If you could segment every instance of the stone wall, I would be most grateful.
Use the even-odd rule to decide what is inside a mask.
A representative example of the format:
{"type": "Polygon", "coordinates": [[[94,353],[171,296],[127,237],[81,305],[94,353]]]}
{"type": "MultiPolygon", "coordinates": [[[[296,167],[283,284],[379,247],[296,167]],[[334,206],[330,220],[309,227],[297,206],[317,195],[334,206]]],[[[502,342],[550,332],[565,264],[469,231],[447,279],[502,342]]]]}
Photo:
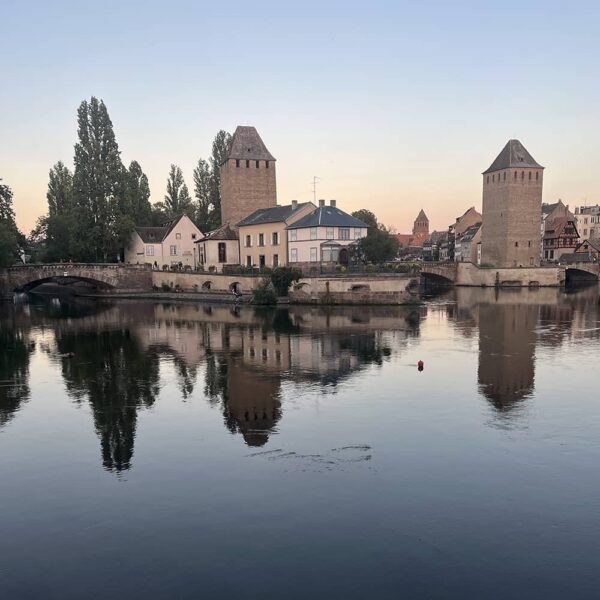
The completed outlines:
{"type": "Polygon", "coordinates": [[[276,164],[274,160],[269,161],[261,160],[228,159],[220,168],[221,188],[221,210],[222,222],[235,226],[244,218],[259,208],[267,208],[276,206],[277,202],[276,187],[276,164]]]}
{"type": "Polygon", "coordinates": [[[155,271],[151,274],[154,287],[161,288],[164,283],[172,288],[177,287],[183,291],[214,292],[222,293],[225,292],[231,293],[231,287],[234,283],[238,283],[237,290],[243,294],[251,293],[259,284],[262,280],[262,276],[225,275],[220,273],[155,271]]]}
{"type": "Polygon", "coordinates": [[[470,263],[457,263],[456,285],[463,286],[486,286],[493,287],[498,284],[505,287],[514,286],[560,286],[564,281],[564,268],[559,267],[525,268],[482,268],[470,263]]]}

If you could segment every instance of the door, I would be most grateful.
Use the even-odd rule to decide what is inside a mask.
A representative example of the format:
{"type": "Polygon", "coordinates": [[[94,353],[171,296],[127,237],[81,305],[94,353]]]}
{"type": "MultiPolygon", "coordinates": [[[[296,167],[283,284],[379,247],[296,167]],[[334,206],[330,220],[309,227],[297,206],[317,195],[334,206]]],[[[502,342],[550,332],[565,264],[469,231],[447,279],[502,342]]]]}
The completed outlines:
{"type": "Polygon", "coordinates": [[[348,251],[346,248],[342,248],[339,253],[339,263],[343,265],[348,265],[349,259],[348,251]]]}

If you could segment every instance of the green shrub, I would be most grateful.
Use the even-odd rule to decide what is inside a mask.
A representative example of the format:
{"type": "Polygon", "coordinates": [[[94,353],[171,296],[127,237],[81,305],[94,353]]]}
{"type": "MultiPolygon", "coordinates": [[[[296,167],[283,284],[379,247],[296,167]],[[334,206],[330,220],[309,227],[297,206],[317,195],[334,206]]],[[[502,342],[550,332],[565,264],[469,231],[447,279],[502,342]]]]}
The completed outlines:
{"type": "Polygon", "coordinates": [[[252,299],[252,303],[260,305],[275,305],[277,301],[277,296],[270,280],[268,277],[264,277],[258,286],[253,292],[252,299]]]}
{"type": "Polygon", "coordinates": [[[278,296],[288,296],[288,291],[293,282],[298,282],[302,276],[302,272],[299,268],[285,267],[277,267],[270,272],[270,280],[273,285],[275,291],[278,296]]]}
{"type": "Polygon", "coordinates": [[[164,271],[168,271],[169,269],[169,265],[165,264],[162,265],[162,270],[164,271]]]}
{"type": "Polygon", "coordinates": [[[165,282],[164,281],[161,285],[161,290],[167,292],[171,290],[171,288],[169,284],[165,282]]]}

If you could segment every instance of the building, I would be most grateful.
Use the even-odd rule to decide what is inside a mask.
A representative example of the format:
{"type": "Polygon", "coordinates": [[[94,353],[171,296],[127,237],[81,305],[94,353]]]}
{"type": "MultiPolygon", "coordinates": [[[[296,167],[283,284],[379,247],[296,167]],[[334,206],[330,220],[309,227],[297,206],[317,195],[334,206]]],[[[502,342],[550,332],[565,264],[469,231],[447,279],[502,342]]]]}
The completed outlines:
{"type": "Polygon", "coordinates": [[[427,240],[423,243],[422,252],[422,258],[426,261],[436,261],[440,260],[440,246],[447,243],[448,235],[448,231],[433,231],[427,240]]]}
{"type": "Polygon", "coordinates": [[[541,235],[540,227],[543,179],[543,167],[538,164],[518,140],[510,140],[483,175],[482,254],[482,265],[501,268],[512,267],[539,266],[540,262],[539,252],[541,235]]]}
{"type": "Polygon", "coordinates": [[[543,259],[549,261],[558,262],[563,254],[572,254],[576,250],[579,240],[579,236],[576,226],[576,219],[569,217],[557,217],[551,220],[546,220],[543,241],[543,259]]]}
{"type": "Polygon", "coordinates": [[[251,213],[260,208],[270,208],[276,206],[277,202],[276,187],[276,160],[268,150],[254,127],[244,126],[238,126],[233,135],[228,156],[220,167],[221,195],[221,222],[234,226],[251,213]]]}
{"type": "Polygon", "coordinates": [[[295,201],[288,205],[278,206],[258,209],[240,221],[237,225],[239,229],[240,257],[243,264],[247,266],[272,267],[287,265],[288,249],[288,241],[286,228],[314,211],[316,207],[312,202],[299,203],[295,201]]]}
{"type": "Polygon", "coordinates": [[[319,264],[333,265],[338,264],[347,265],[349,261],[349,247],[363,237],[367,236],[368,225],[337,208],[335,200],[331,200],[330,205],[326,206],[324,200],[319,200],[319,207],[315,210],[287,227],[288,251],[288,263],[292,266],[315,266],[319,264]]]}
{"type": "Polygon", "coordinates": [[[470,262],[478,265],[478,248],[481,238],[481,221],[470,226],[461,234],[456,237],[454,244],[454,260],[457,262],[470,262]]]}
{"type": "Polygon", "coordinates": [[[396,234],[400,249],[416,250],[420,250],[425,242],[429,237],[429,221],[422,208],[421,209],[413,224],[412,234],[396,234]]]}
{"type": "Polygon", "coordinates": [[[238,232],[227,223],[214,230],[208,233],[200,239],[196,241],[196,247],[197,263],[200,268],[211,271],[222,272],[224,266],[233,265],[239,265],[240,261],[239,248],[238,232]]]}
{"type": "Polygon", "coordinates": [[[577,258],[586,261],[598,261],[600,257],[600,241],[599,237],[594,239],[585,239],[579,243],[576,247],[574,252],[578,255],[577,258]]]}
{"type": "Polygon", "coordinates": [[[197,263],[194,251],[195,247],[195,242],[203,236],[202,232],[196,226],[187,215],[183,214],[176,217],[159,227],[135,227],[129,244],[124,253],[124,262],[136,264],[156,264],[160,267],[165,266],[179,265],[195,267],[197,263]]]}
{"type": "Polygon", "coordinates": [[[582,237],[596,238],[600,238],[600,205],[596,205],[592,206],[575,207],[575,213],[576,223],[578,231],[582,237]]]}

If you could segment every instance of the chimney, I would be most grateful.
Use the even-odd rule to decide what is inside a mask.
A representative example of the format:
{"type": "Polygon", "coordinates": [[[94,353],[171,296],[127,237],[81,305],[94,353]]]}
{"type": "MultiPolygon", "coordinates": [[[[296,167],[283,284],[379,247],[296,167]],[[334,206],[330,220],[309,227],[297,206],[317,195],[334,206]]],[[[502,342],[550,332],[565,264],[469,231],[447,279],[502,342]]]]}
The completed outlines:
{"type": "Polygon", "coordinates": [[[291,203],[292,210],[295,211],[297,209],[298,205],[298,200],[292,200],[291,203]]]}
{"type": "Polygon", "coordinates": [[[319,199],[319,206],[320,208],[325,206],[325,200],[323,199],[319,199]]]}
{"type": "Polygon", "coordinates": [[[336,207],[336,201],[335,199],[331,199],[330,202],[330,206],[332,207],[336,207]]]}

